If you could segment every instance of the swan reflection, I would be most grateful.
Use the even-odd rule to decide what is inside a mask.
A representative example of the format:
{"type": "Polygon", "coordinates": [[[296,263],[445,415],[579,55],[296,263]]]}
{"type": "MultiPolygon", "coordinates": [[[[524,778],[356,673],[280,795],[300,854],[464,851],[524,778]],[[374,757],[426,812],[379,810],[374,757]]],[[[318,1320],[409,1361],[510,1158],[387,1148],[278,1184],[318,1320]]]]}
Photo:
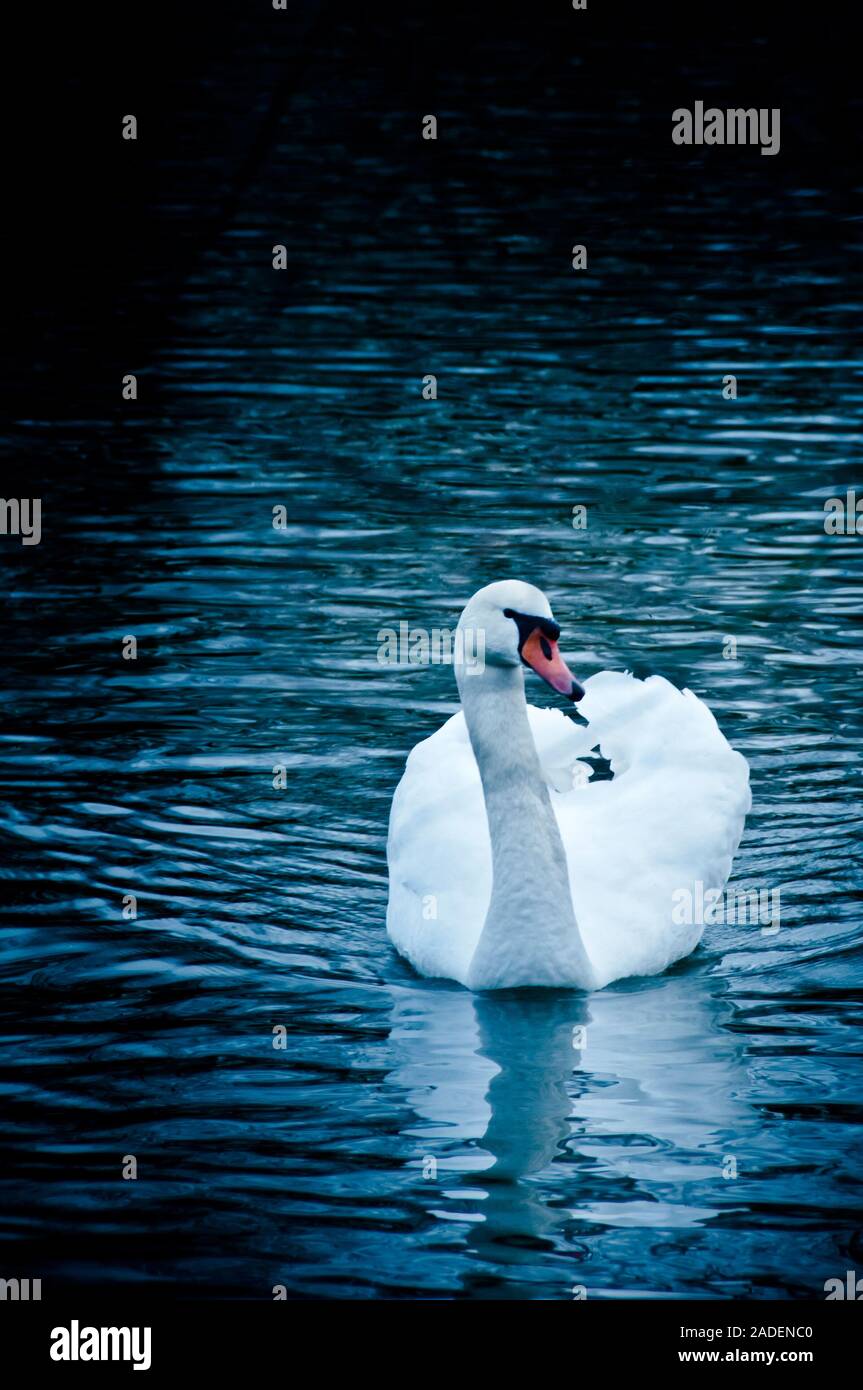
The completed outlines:
{"type": "Polygon", "coordinates": [[[484,1295],[529,1296],[534,1279],[547,1297],[550,1259],[559,1265],[559,1297],[574,1298],[583,1284],[592,1296],[639,1292],[628,1287],[625,1266],[614,1290],[590,1286],[590,1256],[593,1243],[628,1228],[647,1228],[654,1233],[698,1227],[737,1206],[731,1170],[757,1117],[735,1097],[745,1080],[737,1039],[721,1025],[729,1012],[715,981],[690,973],[656,983],[588,995],[561,991],[507,991],[480,993],[419,985],[398,990],[393,1007],[391,1042],[399,1064],[388,1080],[405,1089],[414,1118],[402,1132],[414,1141],[421,1201],[436,1222],[455,1223],[476,1268],[463,1287],[482,1289],[484,1295]]]}

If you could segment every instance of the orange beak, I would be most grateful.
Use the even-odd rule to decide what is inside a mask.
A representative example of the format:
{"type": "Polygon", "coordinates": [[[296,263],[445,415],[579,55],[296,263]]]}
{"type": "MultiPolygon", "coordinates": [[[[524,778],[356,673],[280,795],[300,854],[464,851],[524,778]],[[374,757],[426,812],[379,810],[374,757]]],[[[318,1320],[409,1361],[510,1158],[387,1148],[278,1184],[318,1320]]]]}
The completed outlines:
{"type": "Polygon", "coordinates": [[[546,636],[538,626],[530,634],[521,647],[521,659],[555,690],[574,701],[582,699],[586,692],[575,679],[560,654],[557,642],[546,636]]]}

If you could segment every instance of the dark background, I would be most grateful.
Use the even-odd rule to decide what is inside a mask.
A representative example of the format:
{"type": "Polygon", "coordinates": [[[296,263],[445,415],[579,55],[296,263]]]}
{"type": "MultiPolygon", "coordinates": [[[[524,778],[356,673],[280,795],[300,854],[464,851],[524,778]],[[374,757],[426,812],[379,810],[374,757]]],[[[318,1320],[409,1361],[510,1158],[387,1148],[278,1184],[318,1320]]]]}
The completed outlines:
{"type": "MultiPolygon", "coordinates": [[[[329,205],[306,201],[300,184],[282,189],[295,231],[312,241],[345,199],[362,219],[379,220],[404,180],[437,180],[446,217],[446,183],[438,173],[470,182],[479,198],[496,200],[495,169],[479,152],[496,119],[472,98],[473,76],[493,71],[500,105],[528,103],[541,113],[549,86],[569,85],[573,109],[604,112],[601,138],[554,145],[555,99],[550,104],[549,180],[559,192],[562,240],[585,180],[615,188],[624,180],[645,195],[631,226],[634,239],[661,227],[662,207],[690,184],[712,151],[675,148],[670,140],[671,110],[700,98],[718,105],[782,107],[782,154],[763,161],[772,186],[810,180],[852,194],[861,158],[859,59],[852,6],[731,3],[713,6],[592,0],[586,12],[573,12],[566,3],[435,3],[432,7],[302,1],[276,12],[266,0],[246,5],[139,3],[114,6],[41,5],[12,47],[6,124],[7,270],[11,300],[24,285],[22,337],[12,337],[16,399],[46,402],[72,393],[86,406],[101,399],[100,377],[129,359],[144,362],[151,344],[164,345],[172,298],[201,251],[229,226],[239,200],[277,140],[290,140],[291,104],[301,99],[314,102],[321,142],[340,138],[345,161],[334,170],[329,205]],[[416,140],[418,117],[439,110],[469,112],[474,138],[456,144],[416,140]],[[395,182],[367,174],[368,155],[396,164],[395,182]],[[121,140],[121,116],[138,116],[138,142],[121,140]],[[581,60],[573,81],[572,54],[581,60]]],[[[470,259],[470,234],[448,228],[454,255],[470,259]]],[[[722,162],[751,170],[751,150],[725,148],[722,162]]],[[[531,208],[512,204],[513,234],[531,208]]]]}

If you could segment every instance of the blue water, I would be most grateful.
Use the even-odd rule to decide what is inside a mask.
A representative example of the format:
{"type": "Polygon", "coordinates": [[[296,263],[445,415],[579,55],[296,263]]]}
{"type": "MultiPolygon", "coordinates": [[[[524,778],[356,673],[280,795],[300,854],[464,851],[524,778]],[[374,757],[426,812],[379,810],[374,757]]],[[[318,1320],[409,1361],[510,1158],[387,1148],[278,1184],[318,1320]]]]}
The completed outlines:
{"type": "MultiPolygon", "coordinates": [[[[844,280],[854,229],[840,202],[806,184],[765,192],[765,160],[737,161],[733,177],[672,185],[657,229],[631,234],[647,178],[600,190],[586,173],[569,207],[536,156],[544,115],[501,102],[506,139],[490,119],[479,140],[462,115],[460,164],[443,197],[426,167],[366,153],[366,196],[338,197],[346,154],[300,102],[223,232],[202,245],[140,363],[138,403],[14,423],[58,465],[38,548],[9,547],[0,823],[7,846],[0,974],[3,1269],[59,1284],[142,1285],[164,1292],[319,1296],[574,1297],[822,1297],[823,1283],[863,1260],[860,1127],[861,537],[824,534],[823,500],[859,484],[863,359],[854,339],[862,304],[844,280]],[[458,707],[449,667],[380,667],[377,632],[388,625],[449,626],[477,586],[519,576],[549,592],[572,670],[657,672],[698,692],[751,765],[753,802],[733,881],[781,890],[782,927],[712,926],[696,954],[662,977],[623,982],[594,995],[530,992],[481,997],[412,975],[385,938],[387,814],[407,752],[458,707]],[[287,188],[311,189],[323,210],[312,236],[287,188]],[[591,247],[587,273],[569,269],[575,213],[591,247]],[[269,268],[273,242],[291,245],[289,273],[269,268]],[[421,400],[424,374],[437,374],[439,399],[421,400]],[[738,399],[722,399],[724,374],[738,376],[738,399]],[[121,1180],[125,1156],[137,1157],[138,1181],[121,1180]],[[571,527],[574,505],[588,506],[587,529],[571,527]],[[137,661],[121,658],[126,635],[137,637],[137,661]]],[[[602,128],[574,114],[572,148],[602,128]]]]}

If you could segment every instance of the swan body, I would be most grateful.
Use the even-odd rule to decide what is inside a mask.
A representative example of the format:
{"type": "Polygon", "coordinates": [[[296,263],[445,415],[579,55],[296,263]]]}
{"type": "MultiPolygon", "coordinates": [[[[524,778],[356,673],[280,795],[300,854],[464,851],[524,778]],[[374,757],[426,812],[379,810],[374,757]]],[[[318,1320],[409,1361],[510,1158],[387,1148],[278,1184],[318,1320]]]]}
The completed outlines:
{"type": "Polygon", "coordinates": [[[596,990],[621,977],[657,974],[695,949],[704,927],[674,911],[681,892],[724,888],[750,805],[748,765],[727,743],[708,707],[695,696],[656,676],[643,680],[618,672],[602,671],[580,686],[572,678],[549,635],[558,629],[542,591],[518,581],[505,581],[480,590],[463,612],[460,626],[473,626],[484,632],[485,669],[455,668],[463,709],[412,750],[392,803],[388,843],[389,883],[387,930],[398,951],[423,975],[449,978],[475,990],[540,985],[596,990]],[[523,673],[528,664],[563,693],[571,686],[587,725],[575,723],[560,710],[527,706],[523,673]],[[579,760],[598,751],[611,762],[612,780],[587,782],[591,766],[579,760]],[[534,619],[543,625],[537,642],[523,636],[534,619]]]}

